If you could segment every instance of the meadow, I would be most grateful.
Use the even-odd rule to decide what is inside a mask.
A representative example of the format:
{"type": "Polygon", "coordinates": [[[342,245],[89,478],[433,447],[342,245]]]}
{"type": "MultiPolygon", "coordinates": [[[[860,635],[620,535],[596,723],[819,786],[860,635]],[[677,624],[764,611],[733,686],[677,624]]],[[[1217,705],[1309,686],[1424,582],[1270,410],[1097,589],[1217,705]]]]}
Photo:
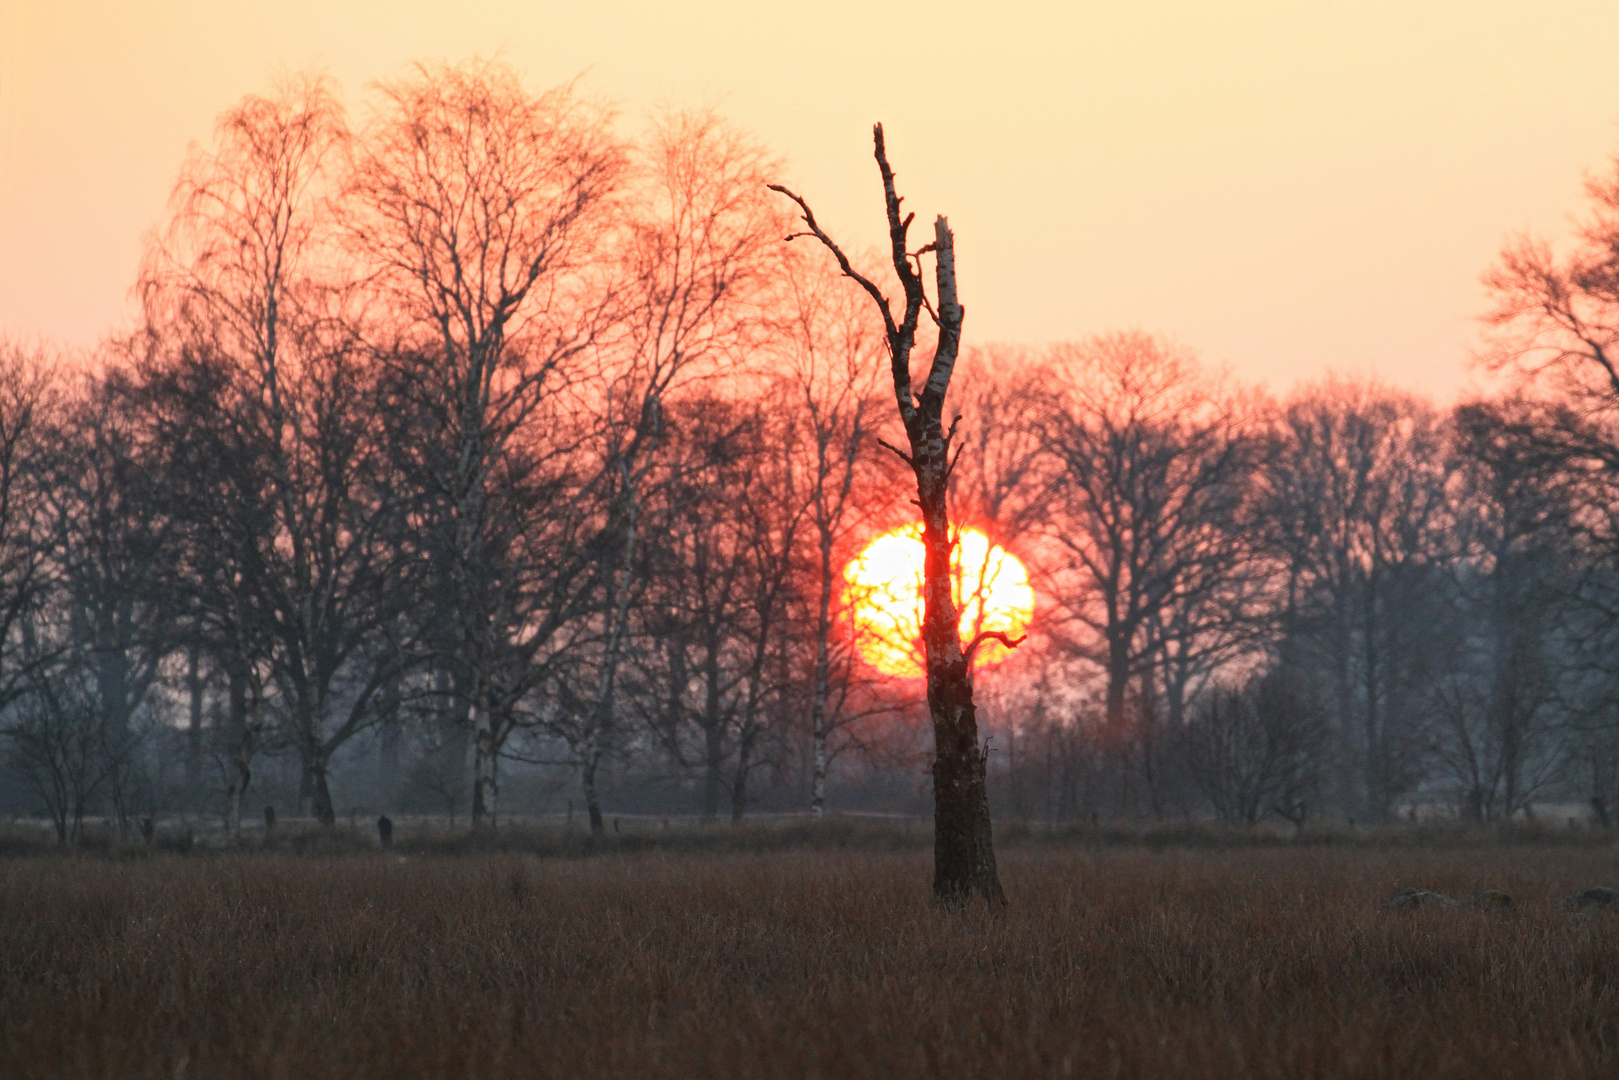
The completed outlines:
{"type": "Polygon", "coordinates": [[[269,852],[129,857],[29,855],[0,859],[0,1075],[8,1077],[572,1077],[1164,1077],[1168,1078],[1311,1077],[1611,1077],[1619,1073],[1619,914],[1568,912],[1562,899],[1591,885],[1619,885],[1619,858],[1613,845],[1211,846],[1007,842],[1000,855],[1008,909],[937,909],[929,899],[930,856],[919,841],[887,844],[684,847],[545,857],[513,851],[269,852]],[[1516,898],[1514,910],[1388,910],[1389,895],[1412,884],[1462,896],[1497,887],[1516,898]]]}

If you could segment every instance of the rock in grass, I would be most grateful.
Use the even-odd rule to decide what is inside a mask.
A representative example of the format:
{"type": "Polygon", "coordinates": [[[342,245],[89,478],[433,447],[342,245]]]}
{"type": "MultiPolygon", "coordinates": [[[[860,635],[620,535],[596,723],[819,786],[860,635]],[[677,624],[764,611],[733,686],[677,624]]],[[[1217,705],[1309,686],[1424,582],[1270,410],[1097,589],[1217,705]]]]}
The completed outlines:
{"type": "Polygon", "coordinates": [[[1490,910],[1510,910],[1515,907],[1515,903],[1511,896],[1499,890],[1488,889],[1474,895],[1470,902],[1473,907],[1490,910]]]}
{"type": "Polygon", "coordinates": [[[1456,907],[1457,901],[1447,895],[1429,890],[1415,887],[1408,887],[1397,892],[1388,902],[1388,908],[1401,910],[1436,907],[1456,907]]]}
{"type": "Polygon", "coordinates": [[[1619,898],[1619,892],[1607,887],[1594,887],[1567,899],[1564,904],[1565,908],[1574,911],[1588,911],[1609,909],[1619,898]]]}

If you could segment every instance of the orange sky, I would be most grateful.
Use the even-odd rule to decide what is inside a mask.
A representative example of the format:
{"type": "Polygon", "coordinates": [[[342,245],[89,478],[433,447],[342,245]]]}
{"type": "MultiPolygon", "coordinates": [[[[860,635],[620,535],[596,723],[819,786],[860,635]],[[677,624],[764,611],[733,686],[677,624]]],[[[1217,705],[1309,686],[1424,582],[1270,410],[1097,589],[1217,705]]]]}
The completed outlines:
{"type": "Polygon", "coordinates": [[[1511,231],[1560,234],[1580,204],[1582,175],[1619,149],[1619,3],[1230,0],[1215,2],[998,3],[820,1],[815,4],[380,0],[0,0],[0,332],[84,345],[125,318],[142,233],[155,223],[188,143],[209,138],[213,118],[241,94],[264,89],[276,69],[322,64],[341,81],[358,115],[368,80],[396,75],[413,58],[501,54],[539,88],[585,72],[585,88],[634,112],[659,101],[716,104],[788,159],[790,177],[840,237],[861,248],[883,238],[868,125],[884,120],[902,188],[921,217],[945,211],[956,229],[969,339],[1038,342],[1133,326],[1168,333],[1241,376],[1284,385],[1331,369],[1374,373],[1397,385],[1448,396],[1464,385],[1482,294],[1476,279],[1511,231]]]}

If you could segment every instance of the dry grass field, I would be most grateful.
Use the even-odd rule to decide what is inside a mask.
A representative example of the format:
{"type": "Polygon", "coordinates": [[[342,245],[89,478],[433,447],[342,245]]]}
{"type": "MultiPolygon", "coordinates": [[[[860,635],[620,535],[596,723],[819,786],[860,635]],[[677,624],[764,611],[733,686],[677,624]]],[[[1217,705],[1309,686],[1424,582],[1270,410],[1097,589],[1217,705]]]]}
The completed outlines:
{"type": "Polygon", "coordinates": [[[27,857],[0,860],[0,1076],[11,1078],[728,1077],[1166,1077],[1610,1078],[1619,1074],[1619,915],[1573,915],[1559,901],[1593,884],[1619,884],[1619,860],[1611,847],[1368,850],[1325,847],[1163,850],[1023,845],[1002,851],[1008,911],[942,911],[930,905],[925,851],[648,852],[544,860],[505,852],[448,856],[251,854],[130,859],[27,857]],[[1386,911],[1382,901],[1407,884],[1464,895],[1492,886],[1513,894],[1518,909],[1386,911]]]}

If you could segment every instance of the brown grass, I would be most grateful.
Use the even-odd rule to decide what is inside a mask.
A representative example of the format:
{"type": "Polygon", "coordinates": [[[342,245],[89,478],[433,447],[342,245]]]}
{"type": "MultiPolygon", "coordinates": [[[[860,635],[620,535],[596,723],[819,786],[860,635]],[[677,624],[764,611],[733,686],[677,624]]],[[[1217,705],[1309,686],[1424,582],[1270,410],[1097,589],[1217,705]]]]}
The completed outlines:
{"type": "Polygon", "coordinates": [[[1611,1077],[1619,1074],[1619,917],[1570,915],[1558,901],[1592,884],[1619,884],[1612,848],[1375,851],[1316,847],[1144,851],[1023,847],[1003,855],[1008,913],[938,911],[927,901],[928,859],[919,851],[656,852],[549,861],[507,853],[445,857],[252,855],[126,860],[21,857],[0,862],[0,1075],[7,1077],[1002,1077],[1611,1077]],[[1495,886],[1518,898],[1518,911],[1498,915],[1466,909],[1392,913],[1381,904],[1396,888],[1413,883],[1460,895],[1495,886]]]}

